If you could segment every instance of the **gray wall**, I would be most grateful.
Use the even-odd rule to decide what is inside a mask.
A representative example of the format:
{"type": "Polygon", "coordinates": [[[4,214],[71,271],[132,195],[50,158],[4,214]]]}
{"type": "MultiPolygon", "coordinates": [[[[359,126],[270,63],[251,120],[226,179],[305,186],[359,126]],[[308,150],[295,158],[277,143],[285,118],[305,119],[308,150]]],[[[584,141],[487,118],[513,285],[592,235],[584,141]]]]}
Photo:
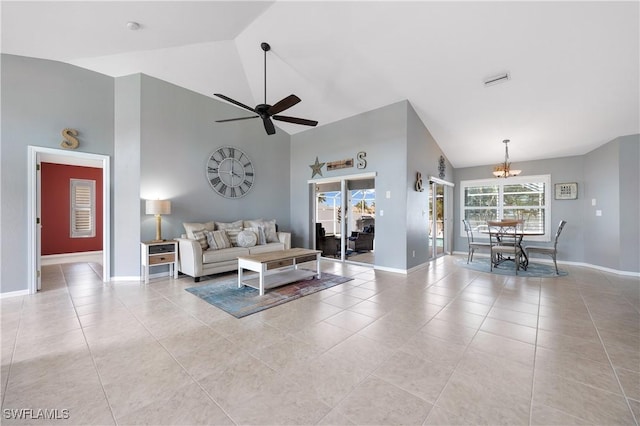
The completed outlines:
{"type": "MultiPolygon", "coordinates": [[[[439,177],[438,167],[440,155],[444,156],[442,151],[411,105],[407,103],[408,107],[407,118],[407,144],[408,148],[407,157],[407,225],[406,229],[407,237],[406,255],[407,259],[406,270],[429,261],[430,255],[428,248],[428,239],[429,219],[428,215],[429,189],[429,176],[439,177]],[[417,172],[422,173],[424,192],[415,191],[415,184],[417,172]]],[[[445,156],[445,180],[453,182],[453,169],[445,156]]]]}
{"type": "Polygon", "coordinates": [[[640,235],[638,222],[640,217],[639,194],[640,181],[639,177],[640,157],[639,152],[640,138],[639,134],[617,138],[585,155],[585,227],[584,262],[624,271],[640,272],[640,235]],[[602,216],[596,216],[596,210],[602,210],[602,216]],[[596,199],[596,206],[591,205],[591,199],[596,199]]]}
{"type": "Polygon", "coordinates": [[[640,271],[640,135],[632,135],[619,138],[620,150],[620,227],[620,270],[627,271],[640,271]]]}
{"type": "Polygon", "coordinates": [[[196,93],[157,79],[142,75],[142,92],[140,182],[139,198],[136,207],[138,221],[142,223],[141,238],[147,240],[155,238],[155,219],[151,216],[144,214],[144,199],[166,198],[172,200],[172,213],[162,218],[163,238],[177,237],[185,233],[182,222],[231,221],[242,219],[276,219],[279,229],[285,231],[290,230],[289,179],[289,152],[290,136],[277,128],[275,135],[267,135],[260,119],[215,124],[216,119],[238,117],[247,115],[239,108],[196,93]],[[222,146],[232,146],[243,150],[252,160],[255,170],[254,186],[247,195],[239,199],[226,199],[214,192],[207,181],[206,172],[207,160],[212,151],[222,146]]]}
{"type": "Polygon", "coordinates": [[[112,169],[114,185],[112,189],[112,201],[114,213],[111,231],[113,238],[113,246],[111,268],[113,277],[137,277],[140,272],[140,215],[138,209],[140,196],[139,191],[141,175],[140,167],[141,149],[140,145],[141,133],[141,75],[133,75],[119,78],[115,80],[115,141],[114,145],[115,159],[112,169]]]}
{"type": "Polygon", "coordinates": [[[27,145],[60,149],[61,130],[69,126],[79,131],[80,151],[111,156],[112,178],[111,274],[113,278],[138,277],[140,273],[140,241],[155,238],[155,226],[152,217],[145,215],[143,198],[170,197],[173,204],[172,215],[163,217],[163,237],[170,238],[183,234],[182,222],[189,221],[252,219],[259,218],[276,219],[281,230],[290,230],[289,177],[290,136],[278,129],[276,135],[267,136],[260,121],[219,124],[213,120],[241,115],[242,111],[235,107],[144,75],[134,75],[116,79],[70,65],[57,62],[2,54],[2,131],[0,188],[2,196],[0,223],[2,239],[0,274],[0,292],[27,290],[27,145]],[[211,151],[225,144],[243,149],[253,160],[256,172],[256,182],[251,192],[241,200],[227,200],[215,194],[208,184],[205,175],[206,160],[211,151]]]}
{"type": "Polygon", "coordinates": [[[407,173],[407,146],[406,142],[407,120],[407,102],[403,101],[343,120],[293,135],[291,139],[291,222],[294,233],[294,246],[311,247],[313,225],[309,219],[312,215],[309,186],[307,182],[311,179],[311,170],[309,165],[314,163],[316,155],[321,163],[356,157],[357,152],[364,150],[367,154],[367,169],[352,168],[329,171],[322,169],[323,177],[334,177],[367,172],[376,172],[376,189],[375,264],[384,267],[404,270],[406,266],[405,251],[397,249],[406,247],[406,213],[407,181],[403,178],[407,173]],[[388,200],[385,195],[388,190],[391,196],[388,200]]]}
{"type": "MultiPolygon", "coordinates": [[[[309,220],[313,206],[307,181],[312,177],[309,165],[314,162],[316,156],[323,162],[352,158],[361,150],[367,153],[367,168],[363,170],[352,168],[328,172],[323,168],[323,178],[336,177],[364,172],[376,172],[376,187],[375,266],[403,271],[428,261],[428,213],[428,191],[415,192],[416,172],[421,171],[427,185],[429,175],[438,175],[438,160],[442,152],[408,101],[403,101],[292,136],[291,189],[292,223],[297,236],[295,244],[309,248],[312,240],[313,225],[309,220]],[[388,190],[392,198],[385,198],[388,190]]],[[[451,165],[447,162],[447,170],[451,173],[451,165]]]]}
{"type": "Polygon", "coordinates": [[[1,151],[0,191],[2,195],[0,222],[1,237],[0,272],[0,292],[27,290],[27,199],[29,192],[27,186],[27,145],[60,149],[61,131],[66,127],[78,129],[80,145],[77,151],[113,156],[114,124],[114,80],[104,75],[56,62],[3,54],[1,58],[1,151]]]}
{"type": "MultiPolygon", "coordinates": [[[[555,183],[578,182],[578,200],[554,200],[553,191],[551,195],[551,229],[553,234],[560,221],[564,219],[568,222],[563,231],[558,248],[560,259],[582,263],[584,254],[583,228],[585,203],[585,186],[583,174],[584,160],[583,156],[576,156],[545,160],[513,163],[523,171],[523,175],[551,175],[551,192],[555,183]]],[[[467,252],[467,240],[462,228],[460,209],[460,182],[464,180],[482,179],[492,177],[493,165],[456,169],[455,207],[455,224],[454,251],[467,252]]],[[[536,243],[541,245],[550,243],[536,243]]]]}
{"type": "MultiPolygon", "coordinates": [[[[553,231],[562,218],[568,222],[560,239],[558,258],[562,260],[599,266],[625,272],[640,272],[640,233],[638,220],[640,216],[639,195],[640,179],[638,170],[640,165],[640,135],[633,135],[618,138],[582,156],[578,156],[518,163],[514,164],[528,175],[551,174],[551,191],[555,183],[578,182],[578,200],[555,200],[552,192],[551,199],[552,216],[551,225],[553,231]],[[602,216],[596,216],[596,210],[602,210],[602,216]],[[596,206],[592,206],[592,199],[596,199],[596,206]]],[[[492,166],[477,167],[456,169],[455,212],[455,239],[454,250],[463,252],[467,250],[466,236],[461,236],[460,197],[459,181],[490,177],[492,166]]]]}

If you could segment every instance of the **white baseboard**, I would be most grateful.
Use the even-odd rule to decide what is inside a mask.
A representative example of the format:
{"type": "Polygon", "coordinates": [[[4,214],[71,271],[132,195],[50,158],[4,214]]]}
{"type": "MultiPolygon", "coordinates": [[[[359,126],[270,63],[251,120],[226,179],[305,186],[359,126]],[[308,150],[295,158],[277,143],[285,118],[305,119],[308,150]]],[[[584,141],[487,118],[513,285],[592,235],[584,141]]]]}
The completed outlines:
{"type": "Polygon", "coordinates": [[[0,299],[8,298],[13,297],[30,295],[28,290],[20,290],[18,291],[0,293],[0,299]]]}
{"type": "Polygon", "coordinates": [[[50,265],[68,263],[83,262],[87,262],[102,263],[103,259],[103,251],[91,251],[89,252],[67,253],[62,254],[46,255],[41,256],[41,265],[50,265]]]}

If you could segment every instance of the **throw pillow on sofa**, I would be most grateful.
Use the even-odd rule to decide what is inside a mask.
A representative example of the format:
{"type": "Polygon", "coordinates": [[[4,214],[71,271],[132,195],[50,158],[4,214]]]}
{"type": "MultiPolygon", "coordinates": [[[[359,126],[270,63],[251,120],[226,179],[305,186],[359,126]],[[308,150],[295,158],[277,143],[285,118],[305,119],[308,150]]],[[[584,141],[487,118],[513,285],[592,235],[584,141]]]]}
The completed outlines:
{"type": "Polygon", "coordinates": [[[261,227],[245,227],[244,230],[253,232],[256,236],[256,245],[262,245],[266,244],[266,238],[264,230],[264,228],[260,226],[261,227]]]}
{"type": "Polygon", "coordinates": [[[263,227],[265,234],[267,243],[274,242],[279,242],[276,229],[276,220],[274,219],[272,220],[257,219],[253,220],[244,221],[244,226],[253,228],[256,227],[263,227]]]}
{"type": "Polygon", "coordinates": [[[256,233],[251,230],[246,229],[237,234],[237,242],[239,247],[244,247],[246,248],[255,246],[257,241],[257,237],[256,233]]]}
{"type": "Polygon", "coordinates": [[[232,247],[231,242],[225,230],[218,230],[214,231],[207,231],[205,232],[207,240],[208,245],[211,250],[217,250],[232,247]]]}
{"type": "Polygon", "coordinates": [[[200,245],[203,251],[207,250],[209,247],[207,233],[210,232],[203,229],[199,229],[201,230],[192,231],[193,238],[190,238],[196,240],[200,245]]]}
{"type": "Polygon", "coordinates": [[[243,229],[243,220],[233,222],[229,223],[215,222],[216,230],[224,230],[226,231],[230,241],[233,246],[237,246],[237,236],[243,229]]]}
{"type": "Polygon", "coordinates": [[[215,221],[210,221],[205,223],[183,223],[186,232],[187,238],[192,239],[196,239],[193,232],[200,231],[213,231],[215,228],[215,221]]]}

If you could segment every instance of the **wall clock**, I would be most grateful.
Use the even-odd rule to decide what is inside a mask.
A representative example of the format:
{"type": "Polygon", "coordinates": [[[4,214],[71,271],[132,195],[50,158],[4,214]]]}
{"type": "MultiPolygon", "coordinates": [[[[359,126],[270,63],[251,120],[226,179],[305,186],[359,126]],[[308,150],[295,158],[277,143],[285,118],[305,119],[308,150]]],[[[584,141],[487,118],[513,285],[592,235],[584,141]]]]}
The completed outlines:
{"type": "Polygon", "coordinates": [[[241,149],[225,146],[217,149],[210,154],[207,161],[207,178],[212,189],[225,198],[240,198],[246,195],[253,186],[255,177],[255,173],[253,165],[249,157],[241,149]]]}

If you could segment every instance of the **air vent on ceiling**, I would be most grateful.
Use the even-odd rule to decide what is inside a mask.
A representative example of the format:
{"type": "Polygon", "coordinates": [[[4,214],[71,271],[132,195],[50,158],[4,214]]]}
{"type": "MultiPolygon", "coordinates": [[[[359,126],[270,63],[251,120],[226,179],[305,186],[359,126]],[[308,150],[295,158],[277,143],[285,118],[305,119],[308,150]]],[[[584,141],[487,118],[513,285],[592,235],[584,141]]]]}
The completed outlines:
{"type": "Polygon", "coordinates": [[[485,87],[505,82],[509,80],[510,80],[510,73],[507,72],[502,74],[485,79],[484,83],[485,87]]]}

